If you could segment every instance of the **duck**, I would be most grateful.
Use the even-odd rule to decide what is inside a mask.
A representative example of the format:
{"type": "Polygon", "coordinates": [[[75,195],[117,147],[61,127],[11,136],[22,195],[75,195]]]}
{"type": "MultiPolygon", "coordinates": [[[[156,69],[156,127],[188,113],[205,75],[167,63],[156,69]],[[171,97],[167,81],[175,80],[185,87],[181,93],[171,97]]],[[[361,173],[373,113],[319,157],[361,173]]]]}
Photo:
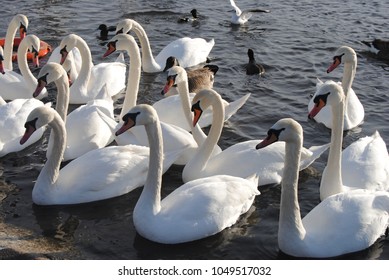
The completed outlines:
{"type": "Polygon", "coordinates": [[[29,23],[28,18],[23,14],[16,14],[12,19],[8,26],[5,39],[4,48],[4,54],[5,52],[4,61],[4,69],[11,71],[13,70],[12,60],[12,56],[15,36],[16,36],[16,33],[19,29],[19,35],[21,40],[23,40],[27,34],[27,30],[29,23]]]}
{"type": "Polygon", "coordinates": [[[249,48],[247,53],[249,58],[249,61],[247,65],[246,66],[246,74],[249,75],[257,75],[257,74],[261,75],[265,73],[265,71],[264,67],[260,64],[257,63],[254,57],[254,52],[253,50],[249,48]]]}
{"type": "MultiPolygon", "coordinates": [[[[103,57],[108,56],[117,50],[127,51],[131,61],[127,78],[127,86],[123,103],[119,116],[120,120],[126,112],[136,105],[141,73],[141,58],[139,48],[133,36],[126,34],[118,34],[113,37],[111,41],[107,45],[107,50],[103,57]]],[[[161,126],[163,138],[163,144],[166,151],[182,150],[182,153],[174,163],[176,165],[185,165],[198,149],[198,144],[192,134],[182,128],[162,122],[161,121],[161,126]]],[[[115,140],[118,145],[134,144],[149,147],[148,138],[144,127],[140,126],[132,129],[132,130],[117,136],[115,136],[115,140]]],[[[123,124],[112,118],[110,121],[111,128],[115,130],[123,124]]]]}
{"type": "Polygon", "coordinates": [[[107,40],[108,38],[109,32],[114,32],[116,30],[116,26],[108,26],[105,24],[100,24],[98,28],[96,29],[100,30],[100,34],[99,39],[103,40],[107,40]]]}
{"type": "Polygon", "coordinates": [[[332,114],[331,144],[327,164],[323,172],[320,187],[320,199],[323,200],[331,195],[356,189],[365,189],[373,191],[389,191],[389,157],[385,142],[377,131],[371,136],[364,137],[353,143],[342,152],[343,126],[344,103],[347,99],[341,86],[333,81],[327,81],[314,96],[314,101],[315,105],[307,117],[312,118],[326,107],[330,107],[332,114]],[[339,168],[341,176],[337,177],[339,168]]]}
{"type": "MultiPolygon", "coordinates": [[[[167,81],[161,93],[163,95],[169,91],[175,85],[179,94],[166,97],[154,103],[153,106],[156,109],[161,121],[181,127],[188,131],[192,130],[191,120],[188,122],[188,113],[190,117],[190,102],[189,105],[188,112],[181,106],[183,97],[188,96],[191,101],[196,93],[189,93],[188,82],[188,76],[186,70],[180,66],[174,66],[169,69],[168,74],[167,81]]],[[[225,108],[225,120],[227,120],[234,114],[244,105],[251,94],[249,93],[232,102],[228,102],[223,99],[223,105],[225,108]]],[[[208,109],[204,114],[199,122],[199,127],[208,127],[212,122],[212,116],[211,109],[208,109]]]]}
{"type": "MultiPolygon", "coordinates": [[[[341,84],[346,95],[344,119],[344,130],[350,130],[358,126],[363,122],[365,113],[364,108],[358,97],[352,88],[352,84],[356,73],[357,61],[357,56],[355,52],[351,47],[346,46],[342,46],[336,50],[333,62],[327,70],[327,74],[331,72],[343,62],[344,66],[343,76],[341,84]]],[[[326,107],[317,114],[314,118],[315,122],[321,123],[331,130],[333,122],[332,123],[330,108],[326,107]]],[[[314,100],[311,98],[308,105],[308,112],[310,112],[314,106],[314,100]]],[[[323,83],[319,78],[316,85],[316,91],[319,91],[323,83]]]]}
{"type": "MultiPolygon", "coordinates": [[[[213,88],[216,73],[218,72],[219,68],[217,65],[208,64],[200,68],[188,70],[187,71],[189,92],[196,93],[205,88],[213,88]]],[[[173,56],[167,58],[165,66],[163,72],[165,72],[174,66],[180,66],[178,59],[173,56]]],[[[175,87],[171,87],[168,92],[164,93],[164,97],[170,96],[178,93],[175,87]]]]}
{"type": "Polygon", "coordinates": [[[124,19],[117,24],[116,29],[116,34],[121,33],[126,33],[132,30],[135,32],[140,42],[142,50],[142,68],[145,73],[153,73],[162,72],[167,58],[170,56],[174,56],[179,60],[182,67],[186,68],[194,66],[208,61],[208,57],[215,43],[214,39],[207,41],[202,38],[192,38],[186,37],[174,40],[162,49],[158,55],[154,58],[146,32],[139,23],[131,19],[124,19]]]}
{"type": "MultiPolygon", "coordinates": [[[[302,219],[298,199],[298,186],[300,158],[303,140],[303,130],[300,124],[291,118],[285,118],[276,122],[270,129],[267,137],[256,145],[256,149],[264,149],[281,141],[285,141],[285,167],[281,187],[281,195],[278,236],[278,246],[281,251],[293,257],[308,258],[332,258],[360,251],[368,248],[384,235],[389,225],[389,193],[384,191],[373,192],[361,189],[332,195],[323,200],[316,206],[302,219]]],[[[340,168],[335,170],[340,176],[340,168]]]]}
{"type": "Polygon", "coordinates": [[[143,125],[146,129],[150,144],[149,168],[147,178],[140,196],[133,211],[133,221],[136,231],[143,237],[149,240],[163,244],[177,244],[189,242],[205,238],[214,235],[235,224],[241,215],[249,210],[256,196],[260,194],[257,188],[258,176],[243,178],[225,175],[212,176],[191,181],[180,186],[167,196],[161,200],[162,167],[163,151],[161,130],[157,112],[148,104],[135,105],[123,118],[125,123],[115,134],[119,134],[135,126],[143,125]]]}
{"type": "MultiPolygon", "coordinates": [[[[11,70],[9,70],[5,67],[5,73],[2,75],[0,75],[0,94],[4,100],[27,99],[32,98],[32,93],[37,84],[37,79],[33,75],[29,68],[27,60],[26,55],[29,49],[35,54],[34,63],[37,68],[39,65],[39,60],[37,52],[39,48],[40,44],[40,40],[36,35],[30,34],[25,37],[21,42],[18,49],[18,56],[17,60],[19,69],[21,74],[11,70]]],[[[44,88],[40,97],[41,98],[47,97],[48,94],[46,88],[44,88]]],[[[5,53],[3,57],[8,57],[5,53]]]]}
{"type": "Polygon", "coordinates": [[[102,89],[103,85],[107,85],[107,90],[110,97],[114,96],[120,93],[125,87],[126,66],[125,64],[123,55],[119,55],[116,61],[114,62],[101,63],[93,66],[91,54],[90,50],[86,42],[79,36],[75,34],[69,34],[63,38],[59,46],[62,55],[60,63],[62,64],[67,57],[67,54],[74,48],[78,48],[80,52],[82,60],[82,65],[77,78],[73,83],[70,89],[70,98],[69,100],[70,104],[84,104],[91,100],[95,99],[102,89]]]}
{"type": "MultiPolygon", "coordinates": [[[[260,178],[259,185],[278,184],[281,182],[282,174],[284,167],[284,143],[280,143],[276,146],[271,147],[258,151],[255,150],[256,140],[251,140],[243,141],[228,147],[216,155],[210,157],[210,153],[220,137],[223,126],[224,110],[221,96],[215,90],[202,90],[192,99],[193,125],[195,125],[202,116],[202,112],[209,106],[213,106],[212,113],[213,113],[212,124],[206,139],[200,147],[197,153],[185,166],[182,172],[182,180],[186,182],[199,178],[220,174],[226,174],[245,178],[255,173],[260,178]]],[[[309,149],[304,148],[302,157],[301,170],[307,167],[320,156],[323,152],[327,150],[329,145],[325,145],[313,147],[309,149]]]]}
{"type": "Polygon", "coordinates": [[[375,39],[371,41],[362,41],[364,44],[368,46],[373,53],[377,54],[381,52],[385,53],[389,53],[389,41],[387,40],[379,39],[375,39]]]}
{"type": "Polygon", "coordinates": [[[190,12],[192,17],[180,17],[177,21],[178,23],[182,23],[193,22],[197,21],[198,19],[197,9],[192,9],[190,12]]]}
{"type": "MultiPolygon", "coordinates": [[[[71,161],[61,169],[60,167],[65,146],[66,130],[64,121],[55,109],[45,106],[40,106],[31,111],[25,122],[25,132],[20,140],[20,144],[24,144],[33,135],[37,129],[47,125],[52,129],[53,137],[53,151],[41,170],[35,182],[32,192],[32,201],[38,205],[63,205],[87,203],[111,198],[123,195],[145,184],[146,180],[149,161],[149,148],[136,145],[116,146],[110,146],[93,150],[71,161]]],[[[175,160],[179,153],[166,154],[162,154],[164,158],[160,173],[165,173],[175,160]]]]}
{"type": "Polygon", "coordinates": [[[258,12],[269,13],[270,11],[271,10],[258,9],[254,9],[246,10],[242,11],[236,4],[234,0],[230,0],[230,3],[233,9],[231,19],[231,23],[235,25],[242,25],[246,23],[252,16],[252,12],[258,12]]]}
{"type": "MultiPolygon", "coordinates": [[[[69,96],[69,84],[66,70],[60,64],[52,62],[49,62],[42,67],[38,76],[38,84],[36,89],[33,94],[34,98],[39,94],[41,89],[52,82],[56,83],[57,89],[57,93],[56,110],[59,114],[65,123],[66,132],[66,146],[63,155],[63,161],[67,161],[75,159],[92,150],[104,147],[114,141],[114,129],[107,123],[107,119],[110,119],[114,117],[113,111],[114,109],[112,100],[106,92],[102,94],[102,98],[92,100],[78,107],[68,114],[69,96]]],[[[46,156],[48,159],[54,148],[53,145],[54,141],[51,136],[49,140],[46,156]]],[[[101,89],[106,91],[106,86],[101,89]]]]}

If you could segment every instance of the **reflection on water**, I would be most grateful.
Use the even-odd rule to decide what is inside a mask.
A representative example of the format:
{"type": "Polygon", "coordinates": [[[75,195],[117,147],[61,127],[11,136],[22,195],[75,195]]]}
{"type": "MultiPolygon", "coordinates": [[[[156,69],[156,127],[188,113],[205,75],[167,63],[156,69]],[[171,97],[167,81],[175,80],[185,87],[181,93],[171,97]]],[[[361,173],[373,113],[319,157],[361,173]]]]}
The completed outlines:
{"type": "MultiPolygon", "coordinates": [[[[216,44],[210,55],[212,62],[220,67],[213,86],[228,101],[235,100],[248,93],[252,94],[244,107],[225,124],[219,144],[223,149],[240,141],[263,138],[271,125],[277,120],[284,117],[293,117],[301,123],[304,129],[304,146],[320,145],[330,141],[330,131],[323,126],[307,120],[307,106],[309,98],[315,91],[316,78],[341,80],[342,68],[327,75],[326,70],[331,62],[334,51],[341,45],[353,46],[358,55],[358,67],[353,87],[365,107],[366,117],[362,125],[344,135],[344,147],[363,136],[371,135],[377,128],[385,141],[389,144],[389,116],[386,105],[389,85],[388,61],[379,56],[370,53],[361,41],[376,38],[387,39],[386,26],[389,17],[382,5],[386,5],[384,0],[374,2],[354,1],[347,5],[327,0],[312,5],[311,1],[301,1],[291,4],[271,0],[261,4],[261,8],[270,9],[271,13],[258,15],[243,26],[230,25],[230,6],[217,1],[198,0],[195,4],[188,1],[109,1],[16,1],[4,0],[4,8],[0,22],[0,37],[4,37],[6,27],[15,13],[25,13],[30,20],[29,33],[35,34],[55,47],[66,34],[75,33],[83,37],[90,47],[95,64],[108,61],[114,61],[115,57],[103,59],[107,40],[100,40],[97,28],[100,24],[114,25],[123,18],[131,18],[141,23],[148,35],[154,55],[174,39],[185,36],[215,39],[216,44]],[[244,66],[247,61],[247,48],[253,48],[258,61],[265,66],[266,74],[260,77],[245,75],[244,66]],[[176,19],[188,13],[193,8],[197,8],[200,17],[196,24],[178,24],[176,19]]],[[[170,246],[153,243],[136,234],[132,221],[132,212],[140,194],[141,188],[120,197],[84,205],[64,206],[38,206],[32,204],[31,193],[34,182],[44,164],[48,132],[42,140],[23,151],[0,159],[1,182],[0,187],[0,220],[5,220],[8,237],[0,232],[0,248],[12,241],[15,236],[25,236],[19,240],[39,240],[39,246],[52,253],[44,257],[52,258],[109,259],[287,259],[292,258],[279,251],[277,241],[280,189],[280,185],[260,187],[261,193],[248,213],[242,217],[236,225],[214,236],[192,243],[170,246]]],[[[302,215],[306,214],[319,202],[318,187],[327,156],[326,153],[308,169],[300,173],[299,198],[302,215]]],[[[160,92],[166,80],[166,73],[148,74],[142,73],[139,90],[138,103],[152,103],[161,98],[160,92]]],[[[385,237],[363,252],[340,257],[346,259],[389,259],[389,239],[385,237]]],[[[173,166],[163,177],[163,197],[182,184],[181,179],[182,167],[173,166]]],[[[49,87],[49,101],[55,102],[54,87],[49,87]]],[[[115,113],[120,112],[123,96],[116,101],[115,113]]],[[[0,250],[0,259],[10,255],[12,251],[0,250]]],[[[241,0],[241,5],[247,7],[254,5],[252,1],[241,0]]],[[[40,69],[34,69],[32,74],[37,75],[40,69]]],[[[41,66],[47,61],[47,57],[41,60],[41,66]]]]}

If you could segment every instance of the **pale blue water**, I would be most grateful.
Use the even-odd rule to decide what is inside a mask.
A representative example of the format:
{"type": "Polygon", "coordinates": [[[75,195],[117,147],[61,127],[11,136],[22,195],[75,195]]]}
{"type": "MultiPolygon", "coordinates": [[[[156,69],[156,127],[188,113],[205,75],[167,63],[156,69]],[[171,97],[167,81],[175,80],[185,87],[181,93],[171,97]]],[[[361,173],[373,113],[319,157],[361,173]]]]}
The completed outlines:
{"type": "MultiPolygon", "coordinates": [[[[243,140],[263,138],[271,125],[280,118],[293,117],[301,123],[304,129],[304,146],[311,146],[329,142],[330,131],[312,122],[307,120],[307,106],[310,94],[314,93],[316,78],[340,80],[343,68],[326,75],[326,70],[332,61],[334,51],[341,45],[348,45],[354,48],[358,55],[358,67],[353,87],[365,107],[366,114],[365,121],[359,128],[347,133],[344,138],[344,147],[357,139],[378,130],[389,144],[389,114],[387,108],[389,81],[388,63],[371,54],[361,41],[376,38],[389,39],[387,24],[389,17],[389,4],[386,0],[370,1],[306,1],[282,1],[268,0],[259,5],[257,1],[241,0],[236,1],[241,8],[260,8],[272,10],[269,14],[256,13],[245,26],[238,27],[229,25],[230,11],[229,1],[151,1],[86,1],[17,1],[3,0],[3,10],[0,19],[0,37],[4,36],[8,23],[16,13],[23,13],[29,17],[29,34],[35,34],[55,47],[66,34],[75,33],[84,38],[91,49],[94,62],[99,63],[106,48],[98,38],[97,26],[102,23],[114,25],[123,18],[132,18],[142,24],[148,35],[155,54],[172,40],[184,36],[214,38],[216,43],[211,53],[212,62],[220,67],[214,87],[226,100],[234,100],[250,92],[251,96],[243,108],[226,123],[219,145],[226,147],[243,140]],[[257,60],[265,66],[266,72],[262,77],[246,76],[243,65],[247,62],[247,48],[253,48],[257,60]],[[188,14],[192,8],[197,8],[200,16],[199,24],[177,24],[177,19],[184,14],[188,14]]],[[[85,205],[61,207],[41,207],[32,204],[31,197],[32,184],[44,162],[47,138],[27,150],[0,159],[3,179],[18,186],[0,205],[0,211],[7,223],[31,231],[33,236],[42,236],[51,241],[53,246],[71,250],[79,259],[267,259],[288,258],[278,251],[277,239],[280,186],[263,187],[250,212],[231,228],[213,237],[193,243],[176,246],[164,246],[149,242],[136,234],[132,221],[132,211],[140,193],[140,189],[122,197],[85,205]]],[[[326,154],[300,175],[299,196],[302,214],[306,214],[319,202],[318,189],[319,180],[327,158],[326,154]]],[[[142,75],[138,102],[150,103],[161,98],[159,94],[165,82],[166,73],[142,75]]],[[[389,238],[384,238],[368,250],[343,257],[353,259],[389,259],[389,238]]],[[[180,167],[173,167],[164,177],[164,196],[181,184],[180,167]]]]}

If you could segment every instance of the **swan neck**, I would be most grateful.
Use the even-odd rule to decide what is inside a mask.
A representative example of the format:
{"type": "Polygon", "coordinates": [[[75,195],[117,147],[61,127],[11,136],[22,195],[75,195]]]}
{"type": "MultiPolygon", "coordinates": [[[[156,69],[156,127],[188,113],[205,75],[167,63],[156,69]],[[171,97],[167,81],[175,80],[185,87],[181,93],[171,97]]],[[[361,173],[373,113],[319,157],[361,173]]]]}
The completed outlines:
{"type": "Polygon", "coordinates": [[[142,50],[142,62],[144,71],[149,72],[153,72],[160,71],[162,70],[162,66],[157,63],[154,58],[150,44],[148,37],[145,31],[142,26],[138,23],[137,22],[133,22],[133,29],[137,36],[140,42],[142,50]]]}
{"type": "Polygon", "coordinates": [[[304,238],[305,230],[302,222],[298,198],[298,184],[299,168],[302,145],[302,137],[301,137],[295,142],[285,142],[285,163],[283,171],[281,194],[279,228],[278,236],[280,244],[280,248],[284,249],[283,240],[288,240],[296,245],[304,238]]]}
{"type": "Polygon", "coordinates": [[[136,105],[139,88],[139,84],[141,75],[141,61],[140,52],[138,47],[135,42],[129,42],[127,50],[126,50],[130,58],[130,65],[127,80],[127,86],[124,100],[122,109],[120,115],[120,119],[133,107],[136,105]]]}
{"type": "Polygon", "coordinates": [[[24,41],[23,39],[18,48],[17,57],[18,66],[27,86],[27,87],[32,89],[36,87],[37,83],[36,79],[33,75],[31,71],[28,66],[27,59],[28,46],[25,40],[24,41]]]}
{"type": "Polygon", "coordinates": [[[52,129],[53,141],[53,148],[52,152],[50,156],[47,160],[46,163],[42,169],[37,181],[37,183],[42,181],[42,180],[46,181],[50,185],[54,185],[57,180],[59,175],[60,167],[65,149],[66,143],[65,141],[66,137],[66,131],[64,121],[60,118],[59,114],[55,114],[54,120],[50,122],[49,125],[52,129]]]}
{"type": "Polygon", "coordinates": [[[76,46],[79,50],[82,62],[82,64],[77,78],[74,82],[73,85],[76,89],[77,88],[81,87],[86,89],[90,79],[91,74],[92,62],[92,58],[90,50],[87,44],[83,39],[78,39],[80,40],[77,40],[76,46]]]}
{"type": "Polygon", "coordinates": [[[327,161],[327,165],[323,173],[320,186],[320,196],[322,200],[331,195],[339,193],[343,191],[343,184],[341,176],[341,158],[343,135],[343,128],[344,102],[339,103],[339,104],[332,106],[332,120],[331,141],[329,151],[329,155],[327,161]]]}
{"type": "Polygon", "coordinates": [[[344,69],[342,81],[342,87],[346,96],[348,96],[348,93],[352,86],[353,81],[355,76],[356,70],[356,61],[351,61],[353,62],[345,62],[344,67],[344,69]]]}
{"type": "Polygon", "coordinates": [[[148,140],[150,144],[149,171],[148,171],[146,181],[141,195],[136,206],[138,209],[142,209],[142,211],[146,211],[153,215],[155,215],[160,211],[161,207],[161,189],[163,169],[163,154],[162,135],[160,123],[158,121],[145,125],[145,129],[148,136],[148,140]]]}
{"type": "Polygon", "coordinates": [[[58,79],[55,82],[57,89],[57,95],[56,110],[60,116],[62,120],[66,123],[66,119],[68,110],[69,102],[69,85],[66,81],[67,77],[63,75],[58,79]]]}
{"type": "Polygon", "coordinates": [[[12,59],[14,41],[15,35],[16,37],[17,27],[17,23],[16,23],[12,20],[7,29],[5,40],[4,49],[4,56],[3,67],[11,71],[13,70],[12,59]]]}

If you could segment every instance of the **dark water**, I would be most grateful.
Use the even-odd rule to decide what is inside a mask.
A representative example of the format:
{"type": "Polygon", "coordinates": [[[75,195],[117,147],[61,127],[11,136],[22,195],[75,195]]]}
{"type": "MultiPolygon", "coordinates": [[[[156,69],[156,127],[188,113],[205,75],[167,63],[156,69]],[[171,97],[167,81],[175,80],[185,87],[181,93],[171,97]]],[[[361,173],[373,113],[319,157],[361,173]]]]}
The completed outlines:
{"type": "MultiPolygon", "coordinates": [[[[30,20],[29,33],[35,34],[55,47],[66,34],[75,33],[84,38],[91,49],[95,64],[103,61],[102,55],[105,51],[104,43],[97,38],[99,24],[115,25],[122,18],[132,18],[141,23],[148,34],[155,55],[171,40],[184,36],[214,38],[216,42],[210,58],[220,67],[214,87],[226,100],[234,100],[250,92],[251,96],[243,108],[227,122],[223,130],[220,146],[225,147],[244,140],[263,138],[270,126],[281,117],[293,117],[301,123],[304,129],[304,143],[306,147],[330,142],[330,131],[317,124],[307,120],[307,106],[310,94],[314,93],[316,78],[340,80],[342,69],[326,74],[334,52],[340,45],[348,45],[354,48],[358,55],[358,67],[353,87],[365,107],[366,114],[364,123],[356,129],[347,133],[344,138],[344,147],[357,139],[378,130],[389,144],[389,114],[387,108],[389,81],[388,63],[368,52],[367,48],[361,41],[375,38],[388,39],[387,24],[389,17],[389,5],[386,0],[368,1],[297,1],[264,1],[259,8],[270,9],[270,14],[255,14],[246,25],[238,27],[229,25],[230,11],[229,1],[196,1],[194,7],[191,1],[128,1],[89,1],[85,0],[73,1],[17,1],[3,0],[4,9],[0,18],[0,36],[4,36],[9,22],[16,13],[25,13],[30,20]],[[265,66],[266,72],[263,77],[245,76],[244,65],[247,61],[247,48],[253,48],[257,60],[265,66]],[[176,19],[193,8],[198,8],[200,19],[197,24],[178,24],[176,19]]],[[[0,190],[12,189],[0,205],[0,216],[7,225],[24,233],[23,240],[39,240],[48,247],[48,258],[103,259],[282,259],[289,258],[278,251],[277,240],[280,186],[266,186],[260,188],[261,194],[256,200],[252,208],[236,225],[210,238],[187,244],[175,246],[166,246],[149,242],[136,234],[132,221],[132,213],[141,189],[124,196],[90,204],[61,207],[43,207],[34,205],[31,200],[33,183],[44,163],[47,136],[41,141],[18,154],[12,154],[0,159],[3,183],[0,190]]],[[[299,194],[302,215],[306,214],[319,202],[318,187],[320,176],[327,158],[326,154],[300,175],[299,194]]],[[[166,73],[142,75],[138,102],[152,103],[160,98],[159,93],[165,83],[166,73]]],[[[368,250],[342,257],[349,259],[389,259],[389,238],[383,238],[368,250]]],[[[163,196],[167,194],[181,184],[181,167],[174,166],[164,176],[163,196]]],[[[242,8],[255,8],[255,1],[239,0],[238,5],[242,8]]],[[[0,247],[4,247],[8,240],[0,238],[0,247]]]]}

